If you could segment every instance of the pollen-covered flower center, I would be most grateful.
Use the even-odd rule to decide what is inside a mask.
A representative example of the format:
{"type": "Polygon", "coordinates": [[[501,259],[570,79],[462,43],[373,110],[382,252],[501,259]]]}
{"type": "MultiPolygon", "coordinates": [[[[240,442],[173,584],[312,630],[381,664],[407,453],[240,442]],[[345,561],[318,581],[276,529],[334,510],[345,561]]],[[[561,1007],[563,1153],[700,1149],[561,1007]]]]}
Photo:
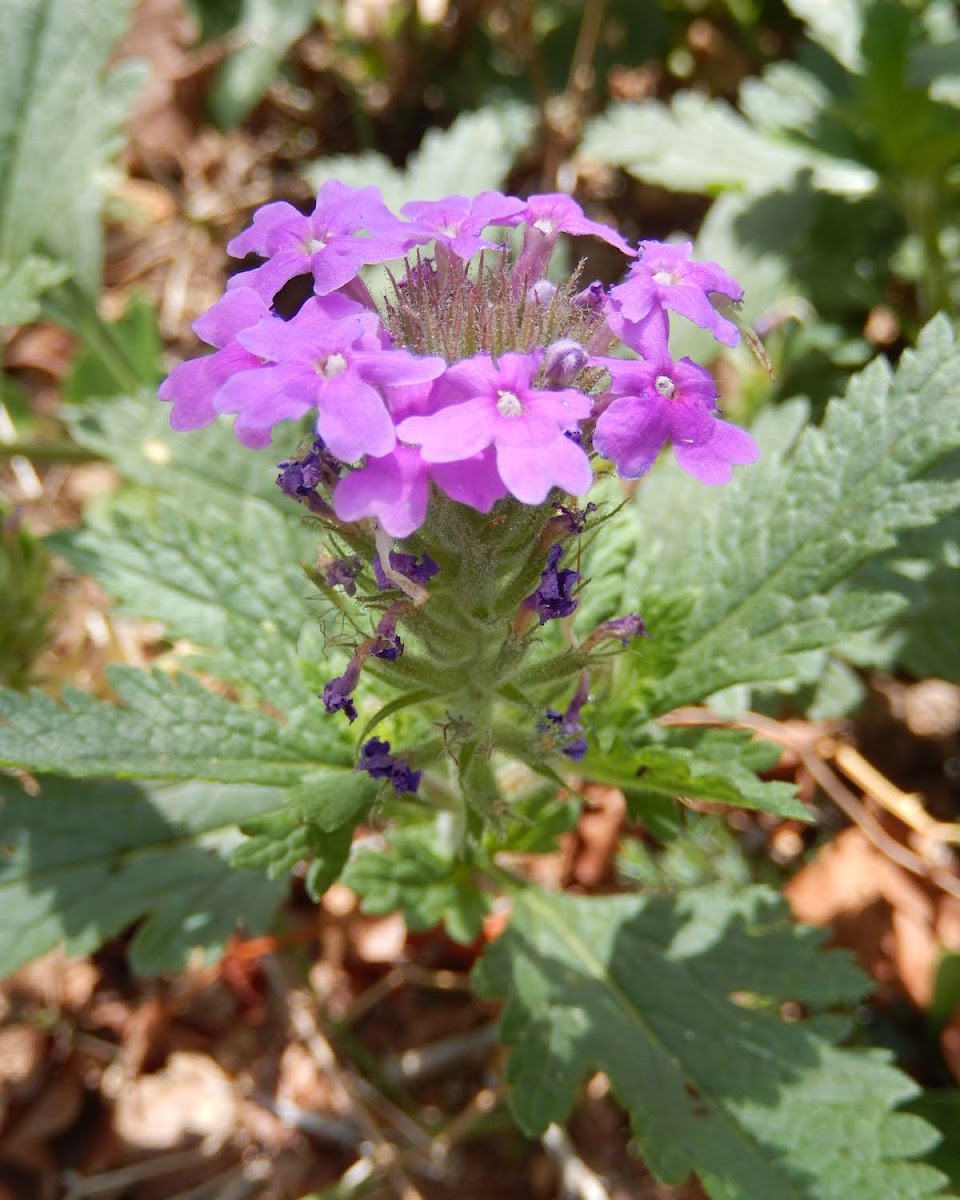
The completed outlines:
{"type": "Polygon", "coordinates": [[[498,390],[498,399],[496,403],[496,407],[501,415],[512,418],[523,415],[524,411],[523,406],[519,398],[512,391],[498,390]]]}
{"type": "Polygon", "coordinates": [[[676,391],[676,386],[673,380],[667,375],[658,375],[654,382],[655,388],[661,396],[669,400],[674,398],[676,391]]]}
{"type": "Polygon", "coordinates": [[[534,221],[533,227],[545,235],[552,235],[555,230],[555,223],[547,217],[541,217],[534,221]]]}
{"type": "Polygon", "coordinates": [[[316,366],[317,373],[327,379],[331,379],[343,373],[347,368],[347,360],[342,354],[334,353],[319,361],[316,366]]]}
{"type": "Polygon", "coordinates": [[[672,286],[677,283],[677,279],[673,272],[666,270],[660,270],[653,274],[653,281],[659,285],[664,286],[672,286]]]}

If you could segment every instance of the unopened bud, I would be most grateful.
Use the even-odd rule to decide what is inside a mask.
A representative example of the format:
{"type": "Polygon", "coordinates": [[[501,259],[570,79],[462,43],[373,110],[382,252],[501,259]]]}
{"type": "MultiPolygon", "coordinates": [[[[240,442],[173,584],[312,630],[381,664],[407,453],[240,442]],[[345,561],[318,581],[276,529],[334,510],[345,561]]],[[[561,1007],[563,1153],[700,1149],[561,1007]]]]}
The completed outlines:
{"type": "Polygon", "coordinates": [[[544,375],[545,383],[548,388],[560,389],[569,386],[588,363],[588,354],[581,344],[571,339],[560,339],[547,347],[544,359],[544,375]]]}
{"type": "Polygon", "coordinates": [[[527,289],[527,299],[529,303],[535,304],[544,309],[549,308],[555,297],[557,290],[557,286],[545,278],[538,280],[527,289]]]}

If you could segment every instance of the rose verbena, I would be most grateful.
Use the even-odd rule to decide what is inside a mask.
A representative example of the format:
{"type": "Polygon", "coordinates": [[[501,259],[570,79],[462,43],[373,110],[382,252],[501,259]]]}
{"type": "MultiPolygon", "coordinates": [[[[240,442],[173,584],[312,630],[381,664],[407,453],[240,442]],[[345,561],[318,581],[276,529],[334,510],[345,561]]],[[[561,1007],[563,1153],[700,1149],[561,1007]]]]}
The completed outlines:
{"type": "Polygon", "coordinates": [[[755,461],[758,449],[749,434],[720,418],[715,380],[704,367],[669,353],[671,312],[693,321],[728,346],[739,340],[738,328],[713,302],[739,303],[743,291],[717,264],[692,261],[692,246],[643,241],[634,249],[611,228],[589,219],[568,195],[534,195],[525,200],[495,192],[408,204],[394,215],[376,190],[327,182],[308,217],[286,203],[267,204],[227,249],[236,256],[258,255],[262,263],[233,277],[224,296],[193,327],[215,352],[179,365],[161,387],[175,430],[201,429],[223,413],[235,414],[235,434],[247,447],[266,447],[280,421],[301,421],[308,439],[300,457],[280,464],[279,487],[311,512],[327,547],[312,577],[362,628],[346,667],[324,686],[321,699],[328,712],[356,720],[361,673],[401,693],[390,707],[430,705],[444,738],[415,746],[399,760],[379,738],[365,741],[357,766],[401,791],[417,790],[426,771],[445,755],[458,767],[464,797],[486,813],[498,799],[495,758],[506,753],[543,772],[588,754],[590,674],[609,667],[612,646],[629,647],[648,632],[637,613],[606,621],[577,640],[556,636],[556,621],[573,616],[584,581],[577,567],[576,542],[593,523],[602,537],[603,507],[587,499],[596,478],[614,472],[628,481],[645,475],[668,443],[681,469],[708,486],[730,481],[732,467],[755,461]],[[599,238],[625,256],[626,276],[615,286],[549,279],[550,258],[561,234],[599,238]],[[312,278],[313,295],[287,320],[275,311],[279,291],[298,275],[312,278]],[[365,267],[387,263],[390,284],[378,305],[361,274],[365,267]]]}

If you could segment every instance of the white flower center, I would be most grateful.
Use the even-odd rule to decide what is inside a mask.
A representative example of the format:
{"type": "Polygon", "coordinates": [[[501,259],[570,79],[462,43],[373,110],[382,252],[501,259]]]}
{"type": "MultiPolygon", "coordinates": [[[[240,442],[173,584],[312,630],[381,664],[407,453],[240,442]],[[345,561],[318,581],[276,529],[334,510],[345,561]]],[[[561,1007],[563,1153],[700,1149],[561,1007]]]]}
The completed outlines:
{"type": "Polygon", "coordinates": [[[658,375],[654,382],[655,388],[661,396],[669,400],[674,398],[676,390],[676,386],[673,380],[669,376],[663,375],[658,375]]]}
{"type": "Polygon", "coordinates": [[[344,356],[338,353],[334,353],[329,356],[320,364],[318,364],[318,373],[328,379],[332,379],[341,374],[347,369],[347,362],[344,356]]]}
{"type": "Polygon", "coordinates": [[[555,223],[547,217],[542,217],[534,221],[533,227],[545,235],[549,235],[555,232],[555,223]]]}
{"type": "Polygon", "coordinates": [[[513,418],[523,415],[524,410],[521,401],[513,392],[507,391],[498,391],[498,398],[496,406],[500,414],[506,417],[513,418]]]}
{"type": "Polygon", "coordinates": [[[671,286],[677,283],[676,277],[671,271],[662,270],[653,273],[653,281],[659,285],[666,286],[671,286]]]}
{"type": "Polygon", "coordinates": [[[326,248],[327,243],[319,238],[312,237],[305,242],[305,249],[308,254],[314,254],[326,248]]]}

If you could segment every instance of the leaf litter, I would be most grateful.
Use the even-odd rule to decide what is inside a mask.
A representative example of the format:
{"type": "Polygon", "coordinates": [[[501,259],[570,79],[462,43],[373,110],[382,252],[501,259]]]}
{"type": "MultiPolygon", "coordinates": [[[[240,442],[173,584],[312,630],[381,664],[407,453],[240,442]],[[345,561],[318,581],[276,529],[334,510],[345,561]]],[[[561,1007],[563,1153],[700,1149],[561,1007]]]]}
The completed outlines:
{"type": "MultiPolygon", "coordinates": [[[[437,930],[410,935],[399,916],[365,917],[348,891],[335,885],[316,908],[296,881],[277,935],[232,942],[221,962],[150,982],[130,974],[121,937],[90,957],[71,961],[54,951],[0,984],[0,1200],[117,1196],[137,1200],[295,1200],[308,1194],[419,1197],[586,1197],[590,1200],[701,1200],[696,1181],[673,1189],[655,1182],[626,1151],[630,1131],[601,1074],[589,1082],[566,1135],[525,1142],[510,1128],[491,1031],[498,1007],[469,993],[466,977],[484,943],[500,934],[510,915],[494,913],[477,944],[463,948],[437,930]]],[[[203,86],[225,47],[191,47],[193,31],[179,0],[143,0],[119,54],[147,56],[154,72],[130,125],[126,180],[116,190],[109,232],[104,313],[121,313],[138,290],[156,305],[160,331],[176,351],[192,346],[189,322],[220,293],[226,262],[222,244],[250,209],[272,198],[304,199],[305,187],[290,168],[282,103],[269,98],[251,123],[224,135],[203,125],[203,86]]],[[[921,1038],[919,1076],[960,1083],[960,993],[943,997],[943,956],[960,954],[960,887],[952,844],[863,789],[845,809],[851,822],[814,846],[797,823],[756,814],[730,813],[729,826],[763,859],[800,867],[785,890],[797,920],[832,927],[832,940],[853,950],[879,985],[872,1012],[928,1012],[939,1002],[939,1053],[921,1038]]],[[[898,782],[922,793],[930,811],[949,814],[956,803],[960,693],[952,683],[878,681],[855,739],[878,769],[909,773],[898,782]]],[[[116,617],[103,593],[59,564],[54,586],[59,610],[57,639],[36,666],[39,682],[55,690],[67,680],[104,695],[104,667],[113,660],[145,666],[163,650],[161,626],[116,617]]],[[[622,792],[594,785],[575,832],[561,835],[554,855],[513,856],[546,886],[604,894],[621,885],[616,856],[625,838],[654,841],[627,817],[622,792]]],[[[4,487],[38,533],[76,523],[89,500],[115,487],[115,475],[99,463],[42,467],[40,497],[26,496],[4,470],[4,487]]],[[[58,329],[32,326],[4,345],[4,363],[28,393],[32,411],[53,420],[71,343],[58,329]]],[[[799,722],[781,728],[784,751],[777,771],[821,807],[826,790],[815,745],[823,730],[799,722]]]]}

